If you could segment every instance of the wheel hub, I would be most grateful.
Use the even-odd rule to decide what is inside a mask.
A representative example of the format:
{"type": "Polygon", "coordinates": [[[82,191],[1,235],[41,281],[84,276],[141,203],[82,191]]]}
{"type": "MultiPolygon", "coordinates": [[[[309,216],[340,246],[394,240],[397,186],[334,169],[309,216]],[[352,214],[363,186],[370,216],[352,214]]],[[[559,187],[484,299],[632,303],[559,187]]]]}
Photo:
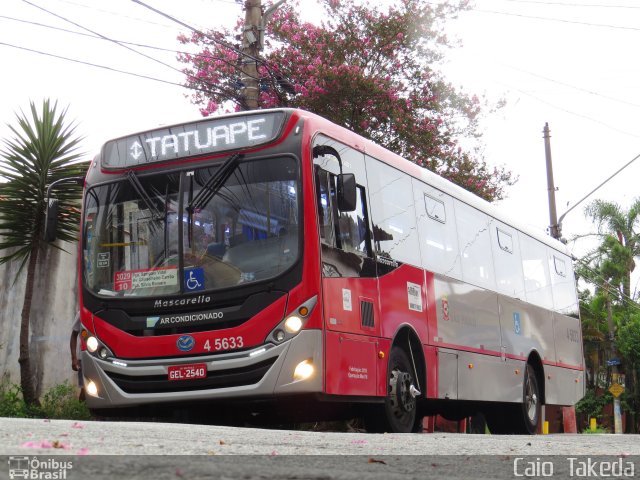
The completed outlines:
{"type": "Polygon", "coordinates": [[[530,422],[533,423],[537,420],[537,416],[538,398],[537,392],[532,381],[532,374],[529,368],[527,369],[525,380],[525,386],[524,405],[526,413],[530,422]]]}
{"type": "Polygon", "coordinates": [[[411,412],[416,408],[415,392],[419,393],[413,384],[411,376],[409,373],[393,370],[390,379],[390,394],[391,404],[394,409],[403,412],[411,412]]]}
{"type": "Polygon", "coordinates": [[[534,391],[534,393],[530,394],[526,396],[526,400],[527,414],[531,422],[535,421],[537,413],[537,407],[538,401],[537,396],[534,391]]]}

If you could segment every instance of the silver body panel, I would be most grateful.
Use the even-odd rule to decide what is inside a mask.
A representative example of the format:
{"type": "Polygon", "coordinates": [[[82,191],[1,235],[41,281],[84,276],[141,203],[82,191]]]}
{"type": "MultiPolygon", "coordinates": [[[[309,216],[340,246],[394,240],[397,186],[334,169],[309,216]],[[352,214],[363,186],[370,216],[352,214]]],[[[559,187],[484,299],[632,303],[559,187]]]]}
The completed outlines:
{"type": "Polygon", "coordinates": [[[416,225],[420,243],[420,267],[434,274],[433,297],[437,319],[428,339],[438,350],[438,399],[455,398],[462,400],[522,402],[523,371],[528,360],[541,362],[542,368],[539,379],[544,378],[546,402],[572,405],[584,395],[582,340],[577,297],[570,253],[564,245],[505,217],[491,205],[443,181],[426,175],[413,181],[416,225]]]}
{"type": "Polygon", "coordinates": [[[102,408],[176,401],[219,400],[233,398],[267,397],[274,394],[284,394],[322,392],[323,351],[321,330],[303,330],[297,336],[282,344],[267,349],[260,353],[264,347],[257,347],[249,351],[205,356],[147,360],[115,360],[127,366],[115,364],[109,360],[101,360],[84,351],[82,355],[82,367],[86,385],[89,380],[94,381],[98,388],[98,397],[87,395],[87,405],[91,408],[102,408]],[[263,377],[255,384],[231,387],[185,391],[142,393],[126,393],[108,376],[107,372],[132,377],[141,376],[168,376],[168,367],[173,365],[206,363],[208,372],[223,372],[227,370],[252,366],[271,358],[275,360],[263,377]],[[302,381],[293,380],[293,372],[297,364],[311,358],[316,371],[309,379],[302,381]]]}
{"type": "Polygon", "coordinates": [[[495,292],[436,274],[434,282],[437,322],[437,333],[433,340],[438,349],[438,398],[455,400],[521,402],[525,367],[530,355],[537,354],[542,362],[546,400],[547,404],[574,405],[584,394],[584,377],[579,319],[563,315],[495,292]]]}

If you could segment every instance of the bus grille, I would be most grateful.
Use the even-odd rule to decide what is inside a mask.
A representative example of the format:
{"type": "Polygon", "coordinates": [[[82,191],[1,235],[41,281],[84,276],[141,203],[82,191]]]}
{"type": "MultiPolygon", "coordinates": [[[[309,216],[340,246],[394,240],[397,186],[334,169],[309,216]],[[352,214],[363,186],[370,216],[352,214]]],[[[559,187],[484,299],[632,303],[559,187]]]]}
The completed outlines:
{"type": "Polygon", "coordinates": [[[207,372],[207,377],[202,379],[169,381],[167,375],[137,376],[124,375],[106,371],[105,372],[121,390],[127,393],[134,394],[156,393],[215,389],[235,387],[255,384],[261,380],[278,357],[274,357],[246,367],[207,372]]]}

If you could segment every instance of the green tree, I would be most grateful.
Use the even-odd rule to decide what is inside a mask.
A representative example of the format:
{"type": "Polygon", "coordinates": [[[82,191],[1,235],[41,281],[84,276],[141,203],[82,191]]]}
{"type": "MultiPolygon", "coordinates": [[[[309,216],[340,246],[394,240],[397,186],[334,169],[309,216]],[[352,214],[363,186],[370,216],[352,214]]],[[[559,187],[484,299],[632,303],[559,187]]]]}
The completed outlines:
{"type": "MultiPolygon", "coordinates": [[[[299,2],[290,2],[280,7],[267,24],[265,46],[258,69],[260,87],[259,104],[261,108],[296,107],[316,113],[381,145],[421,166],[429,169],[488,200],[504,198],[504,188],[516,182],[509,171],[488,166],[478,149],[462,147],[460,139],[480,139],[478,121],[485,105],[478,97],[453,87],[444,77],[439,66],[450,43],[444,32],[444,24],[468,6],[466,1],[434,3],[423,0],[395,0],[383,7],[357,0],[320,0],[323,11],[319,24],[301,21],[299,2]]],[[[251,60],[241,56],[235,47],[237,31],[217,29],[179,37],[180,42],[195,44],[200,50],[199,54],[181,54],[178,59],[186,64],[187,85],[194,89],[193,101],[200,106],[204,116],[233,106],[237,109],[246,108],[239,66],[251,60]]]]}
{"type": "MultiPolygon", "coordinates": [[[[640,365],[635,350],[640,343],[640,338],[636,323],[639,307],[632,297],[631,288],[631,275],[635,268],[635,257],[640,254],[640,243],[638,239],[640,216],[640,200],[636,199],[628,210],[613,202],[597,200],[588,205],[585,211],[587,217],[591,218],[597,227],[596,235],[600,241],[599,245],[582,259],[578,272],[588,281],[596,286],[594,299],[588,304],[583,304],[582,312],[589,311],[589,332],[602,331],[603,323],[598,321],[606,318],[607,341],[592,346],[600,351],[607,345],[608,358],[621,357],[622,361],[621,369],[626,373],[627,389],[625,397],[632,407],[628,410],[634,418],[629,424],[634,431],[636,422],[634,405],[638,405],[638,393],[637,370],[640,365]]],[[[606,370],[618,374],[618,368],[614,366],[606,370]]],[[[589,354],[588,341],[585,346],[585,353],[589,354]]],[[[601,370],[596,364],[595,372],[601,370]]]]}
{"type": "MultiPolygon", "coordinates": [[[[608,331],[606,319],[606,309],[604,305],[605,300],[602,295],[594,295],[587,289],[581,291],[579,296],[580,308],[580,314],[583,336],[585,365],[589,374],[587,386],[588,390],[595,390],[600,373],[605,369],[605,358],[606,358],[608,331]]],[[[578,272],[580,275],[580,270],[578,267],[578,272]]]]}
{"type": "Polygon", "coordinates": [[[621,292],[627,300],[631,298],[631,274],[635,268],[635,262],[634,257],[640,255],[640,199],[636,198],[628,210],[623,209],[618,203],[601,200],[596,200],[589,204],[585,210],[586,215],[596,223],[598,230],[597,235],[605,242],[607,238],[613,236],[626,252],[626,263],[619,266],[624,269],[624,275],[622,279],[621,292]]]}
{"type": "MultiPolygon", "coordinates": [[[[29,333],[31,308],[38,258],[48,244],[43,241],[43,235],[47,188],[54,181],[65,178],[85,175],[86,165],[78,163],[82,155],[78,150],[81,138],[76,135],[76,124],[66,125],[67,108],[58,112],[57,103],[52,104],[48,99],[44,100],[40,112],[34,102],[30,102],[30,115],[21,112],[16,114],[16,126],[9,125],[11,138],[3,139],[0,151],[0,253],[0,265],[12,261],[19,262],[18,277],[26,269],[27,276],[21,318],[19,358],[21,377],[21,386],[25,402],[31,404],[38,403],[30,356],[29,333]]],[[[81,187],[73,185],[60,190],[56,195],[60,202],[57,236],[60,240],[71,242],[76,241],[80,217],[79,200],[81,196],[81,187]]]]}
{"type": "Polygon", "coordinates": [[[636,308],[629,316],[625,322],[619,327],[617,338],[617,347],[624,359],[625,364],[626,380],[627,401],[630,407],[629,412],[632,418],[630,424],[632,433],[637,431],[638,412],[640,407],[640,391],[638,383],[638,373],[640,369],[640,312],[636,308]]]}

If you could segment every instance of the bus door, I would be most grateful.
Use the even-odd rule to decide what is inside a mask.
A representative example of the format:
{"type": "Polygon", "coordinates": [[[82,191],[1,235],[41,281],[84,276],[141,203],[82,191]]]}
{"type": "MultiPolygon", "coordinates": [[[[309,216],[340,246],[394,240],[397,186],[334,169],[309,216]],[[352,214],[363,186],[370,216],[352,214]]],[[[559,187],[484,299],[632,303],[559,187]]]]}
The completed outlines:
{"type": "Polygon", "coordinates": [[[316,197],[321,247],[323,306],[325,330],[325,378],[326,392],[330,394],[355,395],[376,395],[378,337],[380,332],[375,267],[371,254],[371,239],[365,188],[364,157],[362,153],[321,136],[315,142],[331,146],[340,155],[343,173],[355,173],[357,186],[357,203],[354,211],[340,211],[337,200],[337,176],[340,172],[339,160],[332,154],[316,155],[315,166],[316,197]]]}
{"type": "MultiPolygon", "coordinates": [[[[428,339],[428,318],[426,278],[425,272],[421,266],[421,247],[418,233],[412,179],[408,174],[371,156],[366,156],[366,163],[373,238],[373,247],[376,263],[381,316],[384,320],[382,324],[381,337],[391,340],[409,356],[415,359],[418,352],[413,348],[421,348],[414,343],[405,342],[402,336],[397,337],[397,333],[408,326],[415,332],[421,344],[426,344],[428,339]]],[[[380,376],[383,388],[387,389],[389,372],[385,372],[380,376]]],[[[422,393],[426,393],[424,380],[419,379],[418,388],[422,393]]]]}

